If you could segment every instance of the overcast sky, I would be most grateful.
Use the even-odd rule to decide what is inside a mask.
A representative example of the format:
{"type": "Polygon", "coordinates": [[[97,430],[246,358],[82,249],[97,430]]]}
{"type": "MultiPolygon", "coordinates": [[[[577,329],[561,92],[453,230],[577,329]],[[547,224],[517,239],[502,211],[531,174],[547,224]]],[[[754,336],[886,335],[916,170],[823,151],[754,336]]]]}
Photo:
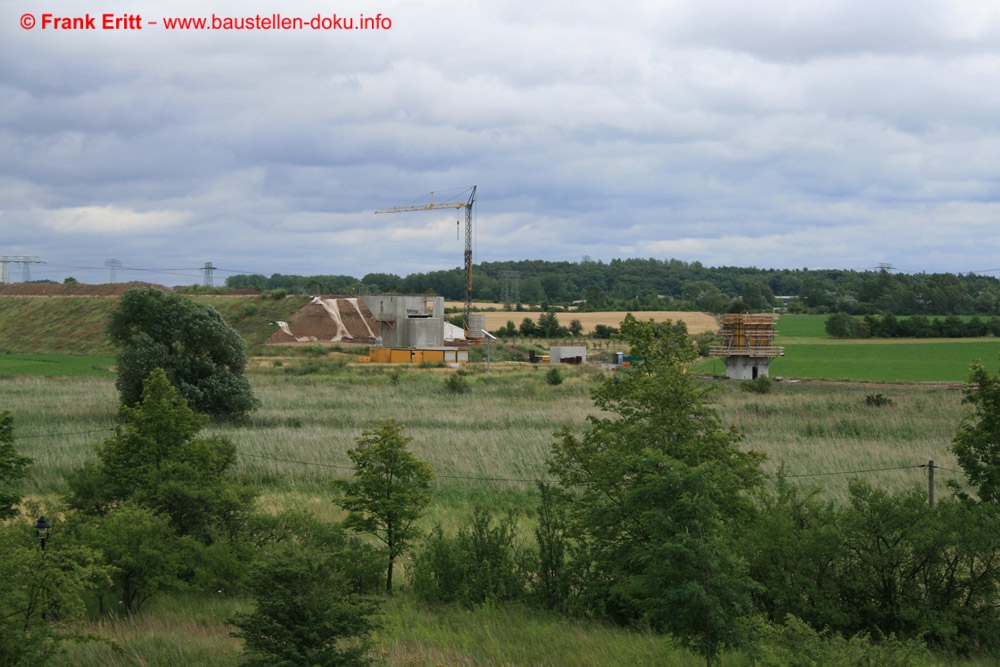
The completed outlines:
{"type": "MultiPolygon", "coordinates": [[[[411,273],[460,267],[464,247],[455,227],[461,210],[375,215],[374,209],[463,196],[467,186],[479,186],[474,212],[475,262],[529,259],[572,261],[638,257],[778,268],[872,268],[884,261],[905,272],[1000,270],[1000,4],[993,0],[828,0],[603,2],[426,0],[198,0],[0,0],[0,256],[38,256],[30,277],[107,282],[106,259],[123,263],[116,279],[181,284],[201,282],[200,266],[212,261],[217,284],[233,272],[320,274],[411,273]],[[165,18],[220,16],[359,18],[380,15],[381,30],[166,31],[165,18]],[[89,12],[96,30],[63,31],[43,26],[43,14],[82,18],[89,12]],[[103,13],[141,17],[142,30],[101,30],[103,13]]],[[[11,264],[11,281],[21,281],[22,265],[11,264]]]]}

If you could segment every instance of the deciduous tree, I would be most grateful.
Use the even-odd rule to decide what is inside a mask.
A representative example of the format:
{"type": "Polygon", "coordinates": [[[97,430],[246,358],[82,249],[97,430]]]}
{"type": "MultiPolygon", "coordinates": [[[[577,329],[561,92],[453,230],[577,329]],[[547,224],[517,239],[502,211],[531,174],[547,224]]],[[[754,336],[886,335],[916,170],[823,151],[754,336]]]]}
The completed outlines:
{"type": "Polygon", "coordinates": [[[964,389],[963,402],[970,406],[960,425],[951,447],[971,484],[982,502],[1000,505],[1000,377],[991,375],[978,360],[972,365],[968,383],[964,389]]]}
{"type": "Polygon", "coordinates": [[[5,411],[0,414],[0,521],[15,516],[18,512],[16,508],[20,501],[20,496],[14,492],[13,487],[16,481],[26,476],[28,467],[33,459],[20,455],[14,447],[13,424],[13,418],[9,412],[5,411]]]}
{"type": "Polygon", "coordinates": [[[346,527],[373,535],[384,544],[388,560],[386,582],[386,590],[391,593],[394,561],[406,550],[417,533],[414,525],[433,497],[431,485],[433,472],[429,464],[416,458],[406,447],[412,438],[403,435],[403,426],[391,419],[382,422],[377,428],[365,431],[348,454],[354,465],[353,479],[338,483],[344,494],[338,504],[350,513],[345,522],[346,527]]]}
{"type": "Polygon", "coordinates": [[[739,617],[749,613],[751,582],[729,546],[727,525],[751,514],[752,506],[745,493],[761,482],[760,455],[739,449],[737,432],[723,428],[716,412],[707,404],[706,391],[683,367],[697,355],[683,324],[640,322],[630,315],[621,323],[621,338],[641,362],[617,372],[593,392],[594,402],[604,413],[590,417],[587,431],[581,436],[566,428],[559,433],[547,466],[561,488],[567,519],[566,533],[576,541],[574,571],[583,574],[576,587],[586,608],[623,622],[642,619],[659,629],[675,633],[681,640],[709,652],[720,642],[738,643],[739,617]]]}
{"type": "Polygon", "coordinates": [[[140,288],[127,291],[111,316],[108,330],[112,341],[118,348],[118,377],[116,383],[124,406],[133,406],[140,399],[145,378],[156,368],[163,368],[171,383],[196,412],[225,417],[239,416],[253,411],[260,405],[243,373],[247,360],[244,341],[236,331],[226,323],[216,310],[175,293],[166,293],[154,288],[140,288]]]}
{"type": "Polygon", "coordinates": [[[250,489],[227,479],[225,474],[235,463],[235,446],[227,439],[216,436],[205,438],[198,435],[208,418],[194,412],[171,385],[163,369],[155,369],[144,384],[141,400],[133,407],[122,407],[123,425],[118,426],[114,435],[97,448],[97,464],[89,463],[68,477],[70,492],[67,501],[71,507],[92,514],[105,514],[123,501],[130,500],[166,516],[179,534],[196,536],[200,541],[207,541],[214,525],[230,526],[240,519],[252,503],[255,493],[250,489]]]}

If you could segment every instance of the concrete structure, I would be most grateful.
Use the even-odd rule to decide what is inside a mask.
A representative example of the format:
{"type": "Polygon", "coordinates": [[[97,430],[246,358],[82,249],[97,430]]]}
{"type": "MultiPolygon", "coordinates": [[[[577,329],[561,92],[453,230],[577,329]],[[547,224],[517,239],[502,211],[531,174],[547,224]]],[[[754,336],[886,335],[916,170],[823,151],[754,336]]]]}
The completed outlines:
{"type": "Polygon", "coordinates": [[[467,324],[469,330],[467,337],[470,339],[484,339],[485,337],[482,331],[486,329],[486,315],[483,313],[472,313],[468,316],[469,318],[467,324]]]}
{"type": "Polygon", "coordinates": [[[569,363],[586,363],[586,346],[559,346],[550,348],[550,364],[569,363]]]}
{"type": "Polygon", "coordinates": [[[439,348],[444,345],[444,297],[408,296],[387,294],[383,295],[362,296],[362,299],[372,314],[378,325],[377,337],[381,339],[381,345],[387,347],[439,348]]]}
{"type": "Polygon", "coordinates": [[[772,359],[784,355],[784,348],[773,346],[775,333],[774,324],[776,316],[771,314],[728,314],[723,316],[722,345],[710,347],[710,356],[725,358],[727,379],[750,380],[769,375],[769,365],[772,359]]]}

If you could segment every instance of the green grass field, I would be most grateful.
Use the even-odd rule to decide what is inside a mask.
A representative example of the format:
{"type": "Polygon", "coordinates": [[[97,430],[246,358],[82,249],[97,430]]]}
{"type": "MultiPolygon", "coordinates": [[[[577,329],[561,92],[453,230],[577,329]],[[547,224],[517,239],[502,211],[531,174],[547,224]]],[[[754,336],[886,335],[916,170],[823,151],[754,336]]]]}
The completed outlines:
{"type": "MultiPolygon", "coordinates": [[[[0,297],[0,353],[25,353],[106,356],[114,354],[114,350],[107,337],[106,330],[111,313],[118,303],[118,297],[0,297]]],[[[308,296],[290,296],[277,300],[260,296],[235,296],[193,295],[191,299],[213,306],[252,346],[261,343],[277,328],[272,322],[289,319],[292,314],[308,303],[308,296]]]]}
{"type": "MultiPolygon", "coordinates": [[[[785,348],[785,356],[773,360],[770,369],[771,377],[824,379],[831,380],[855,380],[871,382],[962,382],[968,378],[970,363],[980,359],[991,371],[1000,367],[1000,339],[994,337],[950,339],[885,339],[839,340],[830,338],[825,331],[825,315],[784,315],[776,323],[778,333],[776,344],[785,348]]],[[[721,358],[703,360],[693,365],[693,372],[725,375],[725,365],[721,358]]]]}
{"type": "Polygon", "coordinates": [[[94,357],[63,355],[22,354],[1,354],[0,359],[0,376],[31,376],[54,377],[99,376],[114,377],[113,367],[117,360],[111,357],[94,357]]]}
{"type": "MultiPolygon", "coordinates": [[[[888,382],[962,382],[968,378],[970,364],[975,360],[981,360],[991,371],[1000,367],[1000,338],[977,339],[920,339],[868,339],[861,341],[831,341],[815,343],[784,342],[785,356],[775,359],[770,366],[771,377],[888,382]]],[[[701,360],[693,368],[693,372],[725,375],[725,365],[721,358],[701,360]]]]}
{"type": "Polygon", "coordinates": [[[826,316],[818,315],[781,315],[777,321],[775,327],[778,333],[779,341],[785,341],[789,339],[808,338],[827,338],[825,328],[826,316]]]}

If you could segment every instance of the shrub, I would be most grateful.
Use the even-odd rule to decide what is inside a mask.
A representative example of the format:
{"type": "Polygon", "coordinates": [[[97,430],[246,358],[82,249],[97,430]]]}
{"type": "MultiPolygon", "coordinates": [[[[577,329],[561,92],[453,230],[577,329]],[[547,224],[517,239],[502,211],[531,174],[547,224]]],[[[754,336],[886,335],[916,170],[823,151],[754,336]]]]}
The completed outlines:
{"type": "Polygon", "coordinates": [[[866,405],[873,407],[879,407],[890,406],[894,403],[891,399],[881,394],[870,394],[866,396],[866,405]]]}
{"type": "Polygon", "coordinates": [[[755,379],[743,382],[740,386],[740,389],[745,392],[761,394],[766,394],[771,391],[773,383],[769,376],[761,375],[755,379]]]}
{"type": "Polygon", "coordinates": [[[352,590],[338,560],[318,550],[297,549],[286,551],[258,567],[251,592],[256,604],[252,613],[239,613],[231,621],[238,631],[234,634],[245,641],[244,664],[249,666],[280,665],[330,665],[359,666],[372,664],[367,655],[370,643],[369,635],[376,626],[379,609],[377,601],[358,595],[352,590]]]}
{"type": "Polygon", "coordinates": [[[457,371],[446,378],[444,384],[446,392],[453,394],[462,394],[471,392],[471,388],[465,377],[465,373],[461,371],[457,371]]]}
{"type": "Polygon", "coordinates": [[[545,376],[545,379],[548,384],[553,386],[560,385],[563,381],[563,377],[561,372],[558,367],[551,367],[545,376]]]}
{"type": "Polygon", "coordinates": [[[425,602],[440,603],[460,602],[470,606],[486,603],[519,599],[525,593],[528,569],[523,553],[515,542],[516,522],[512,514],[495,523],[487,508],[480,506],[475,508],[471,522],[459,529],[455,538],[446,537],[439,525],[428,537],[423,550],[415,556],[412,585],[417,596],[425,602]]]}

